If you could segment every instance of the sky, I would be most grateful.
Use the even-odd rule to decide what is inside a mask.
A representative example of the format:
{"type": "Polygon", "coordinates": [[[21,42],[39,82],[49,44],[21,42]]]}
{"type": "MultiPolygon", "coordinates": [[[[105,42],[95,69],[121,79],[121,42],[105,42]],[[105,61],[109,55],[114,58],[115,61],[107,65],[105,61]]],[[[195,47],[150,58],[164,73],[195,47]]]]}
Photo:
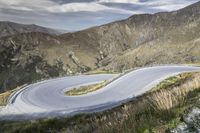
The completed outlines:
{"type": "Polygon", "coordinates": [[[35,24],[56,29],[71,31],[75,31],[85,29],[94,26],[96,26],[111,22],[118,20],[125,19],[135,14],[149,13],[152,14],[157,12],[170,11],[176,10],[182,8],[198,1],[199,0],[0,0],[0,21],[9,21],[26,24],[35,24]]]}

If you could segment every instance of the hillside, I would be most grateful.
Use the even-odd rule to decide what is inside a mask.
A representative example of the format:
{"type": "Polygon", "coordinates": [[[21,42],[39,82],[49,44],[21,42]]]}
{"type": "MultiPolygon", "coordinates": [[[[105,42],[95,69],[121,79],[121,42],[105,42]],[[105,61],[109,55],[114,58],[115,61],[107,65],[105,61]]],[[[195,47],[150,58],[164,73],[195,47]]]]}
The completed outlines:
{"type": "MultiPolygon", "coordinates": [[[[153,15],[148,14],[138,15],[134,15],[127,19],[122,21],[116,22],[106,25],[89,29],[88,30],[73,34],[74,39],[67,39],[67,41],[74,40],[75,45],[79,43],[76,41],[81,41],[81,45],[87,45],[94,46],[98,48],[99,52],[103,53],[104,57],[106,57],[99,61],[98,65],[106,68],[106,69],[118,71],[123,70],[134,67],[155,64],[178,63],[185,63],[198,62],[200,59],[199,51],[200,47],[199,42],[200,33],[199,35],[200,27],[199,29],[200,19],[200,2],[195,4],[185,8],[178,11],[158,13],[153,15]]],[[[62,36],[68,37],[70,35],[67,34],[62,36]]]]}
{"type": "Polygon", "coordinates": [[[9,36],[9,35],[13,35],[21,33],[37,32],[47,33],[53,35],[57,35],[62,34],[59,31],[48,28],[43,27],[36,25],[32,24],[30,25],[20,24],[12,22],[6,21],[0,21],[0,37],[9,36]]]}
{"type": "Polygon", "coordinates": [[[18,132],[22,133],[49,132],[59,132],[63,133],[68,132],[83,133],[81,132],[104,133],[147,133],[186,133],[194,133],[198,132],[199,128],[199,121],[200,101],[199,103],[200,95],[200,73],[186,73],[171,77],[163,81],[157,86],[152,89],[153,90],[145,94],[135,98],[131,101],[122,105],[106,111],[86,114],[82,114],[69,117],[59,118],[50,118],[41,120],[21,121],[1,121],[0,124],[1,124],[0,129],[2,133],[13,133],[18,132]]]}
{"type": "Polygon", "coordinates": [[[200,61],[200,2],[199,2],[178,11],[157,13],[152,15],[148,14],[134,15],[125,20],[115,22],[97,27],[90,28],[82,31],[55,36],[45,33],[38,32],[24,33],[2,38],[0,40],[0,78],[1,76],[0,85],[1,90],[9,89],[28,82],[43,78],[55,77],[57,76],[80,72],[84,72],[95,69],[105,69],[111,71],[122,71],[131,68],[155,64],[182,63],[196,63],[200,61]]]}

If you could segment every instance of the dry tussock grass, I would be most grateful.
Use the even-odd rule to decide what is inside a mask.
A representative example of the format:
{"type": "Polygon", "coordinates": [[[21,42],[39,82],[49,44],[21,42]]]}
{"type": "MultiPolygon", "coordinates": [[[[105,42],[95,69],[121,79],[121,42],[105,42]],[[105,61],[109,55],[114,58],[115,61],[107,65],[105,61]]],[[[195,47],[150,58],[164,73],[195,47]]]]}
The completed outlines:
{"type": "MultiPolygon", "coordinates": [[[[187,101],[192,100],[188,96],[189,93],[194,91],[200,88],[200,73],[189,75],[189,78],[182,80],[182,76],[178,76],[178,78],[175,83],[179,83],[174,86],[168,84],[164,84],[161,89],[157,89],[142,96],[138,97],[134,100],[121,106],[111,110],[103,112],[88,119],[91,122],[88,122],[89,127],[92,127],[92,130],[85,129],[89,132],[106,133],[110,132],[119,133],[127,132],[134,133],[153,132],[160,133],[164,132],[172,126],[176,125],[176,119],[173,123],[169,123],[172,125],[167,125],[173,118],[179,117],[182,112],[175,112],[179,109],[188,105],[187,101]]],[[[184,74],[183,76],[187,76],[184,74]]]]}
{"type": "Polygon", "coordinates": [[[186,100],[189,93],[194,91],[200,88],[200,74],[194,74],[191,79],[182,84],[182,85],[171,88],[166,89],[162,89],[159,91],[153,93],[147,97],[147,100],[150,105],[157,111],[168,111],[173,108],[179,105],[183,105],[185,101],[186,100]]]}
{"type": "Polygon", "coordinates": [[[0,94],[0,106],[5,106],[7,104],[9,96],[14,92],[22,88],[22,86],[18,86],[18,87],[14,89],[0,94]]]}
{"type": "MultiPolygon", "coordinates": [[[[163,119],[166,119],[174,117],[173,112],[172,112],[174,108],[181,107],[180,108],[185,106],[189,96],[190,92],[194,92],[200,88],[200,73],[194,73],[196,74],[191,74],[188,79],[183,82],[179,85],[165,88],[157,90],[140,97],[134,101],[128,104],[123,105],[123,106],[120,111],[122,115],[122,117],[118,120],[114,120],[113,118],[118,118],[115,116],[113,116],[111,120],[102,121],[104,122],[102,123],[106,123],[109,121],[110,124],[106,126],[107,129],[115,127],[118,127],[119,130],[114,130],[114,132],[128,131],[128,129],[132,129],[131,131],[133,131],[133,129],[141,129],[142,130],[137,130],[137,132],[142,132],[144,127],[144,123],[148,123],[147,121],[154,123],[158,122],[156,117],[160,117],[161,116],[166,117],[163,119]],[[159,115],[155,117],[155,116],[157,114],[161,114],[159,115]],[[154,112],[155,111],[156,114],[155,115],[154,112]]],[[[154,132],[162,132],[166,130],[166,126],[162,126],[158,125],[160,126],[153,128],[157,131],[154,132]]],[[[187,74],[183,74],[183,76],[188,74],[186,73],[187,74]]],[[[102,130],[105,131],[105,129],[102,130]]]]}
{"type": "MultiPolygon", "coordinates": [[[[57,129],[61,127],[61,125],[66,125],[63,127],[63,132],[83,132],[112,133],[110,132],[119,133],[145,133],[143,132],[150,133],[148,132],[162,133],[171,129],[175,127],[180,121],[181,117],[190,105],[194,106],[196,101],[200,96],[200,91],[198,90],[200,87],[200,73],[192,73],[186,80],[182,80],[178,75],[178,79],[175,83],[177,84],[172,86],[168,84],[164,84],[163,88],[157,89],[142,96],[138,97],[134,100],[119,107],[99,113],[95,114],[77,116],[67,119],[61,121],[53,119],[55,120],[43,121],[34,123],[24,123],[17,126],[13,125],[16,128],[21,130],[25,127],[31,126],[29,128],[23,129],[27,132],[34,131],[31,129],[37,129],[38,132],[47,130],[47,125],[53,129],[57,129]],[[38,127],[38,124],[43,125],[43,126],[38,127]]],[[[1,123],[0,129],[4,127],[1,123]]]]}

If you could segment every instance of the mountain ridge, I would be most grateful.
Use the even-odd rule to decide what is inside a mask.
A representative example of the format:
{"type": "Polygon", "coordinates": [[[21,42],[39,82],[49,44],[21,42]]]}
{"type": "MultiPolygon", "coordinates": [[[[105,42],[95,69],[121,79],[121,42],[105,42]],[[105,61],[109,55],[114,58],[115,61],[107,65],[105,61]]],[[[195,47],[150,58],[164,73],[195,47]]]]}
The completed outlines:
{"type": "Polygon", "coordinates": [[[45,27],[40,26],[33,24],[21,24],[13,22],[7,21],[0,21],[0,37],[9,36],[21,33],[39,32],[48,33],[52,35],[57,35],[61,34],[61,32],[57,30],[52,29],[45,27]]]}
{"type": "Polygon", "coordinates": [[[3,72],[0,72],[0,85],[3,91],[9,88],[14,88],[15,86],[39,79],[60,76],[67,74],[80,73],[86,72],[90,70],[100,69],[120,72],[132,68],[157,64],[172,64],[196,63],[200,62],[200,1],[194,4],[180,10],[171,12],[165,12],[153,14],[146,14],[134,15],[124,20],[114,22],[100,26],[90,28],[85,30],[56,36],[43,33],[34,32],[28,33],[23,33],[7,37],[0,38],[0,68],[3,72]],[[18,72],[19,70],[23,70],[24,76],[20,76],[18,72]],[[31,79],[26,78],[31,76],[31,79]]]}

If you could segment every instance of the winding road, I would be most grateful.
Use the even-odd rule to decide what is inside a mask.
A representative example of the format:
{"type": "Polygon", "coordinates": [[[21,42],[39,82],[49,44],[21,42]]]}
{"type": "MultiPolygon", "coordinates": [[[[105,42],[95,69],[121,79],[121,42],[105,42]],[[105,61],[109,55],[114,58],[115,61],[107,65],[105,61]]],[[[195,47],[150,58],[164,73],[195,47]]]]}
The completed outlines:
{"type": "Polygon", "coordinates": [[[178,66],[168,65],[166,66],[159,66],[142,68],[128,73],[114,80],[106,86],[99,90],[84,95],[78,96],[68,96],[64,95],[64,90],[69,90],[74,87],[100,82],[106,80],[111,80],[118,75],[112,74],[86,75],[73,76],[69,77],[58,78],[44,81],[29,85],[25,87],[11,96],[8,105],[0,110],[0,120],[19,120],[34,119],[50,117],[58,117],[77,114],[82,113],[86,113],[97,112],[112,108],[126,102],[135,97],[141,95],[149,90],[154,86],[164,79],[170,76],[185,72],[200,71],[200,67],[186,66],[178,66]]]}

